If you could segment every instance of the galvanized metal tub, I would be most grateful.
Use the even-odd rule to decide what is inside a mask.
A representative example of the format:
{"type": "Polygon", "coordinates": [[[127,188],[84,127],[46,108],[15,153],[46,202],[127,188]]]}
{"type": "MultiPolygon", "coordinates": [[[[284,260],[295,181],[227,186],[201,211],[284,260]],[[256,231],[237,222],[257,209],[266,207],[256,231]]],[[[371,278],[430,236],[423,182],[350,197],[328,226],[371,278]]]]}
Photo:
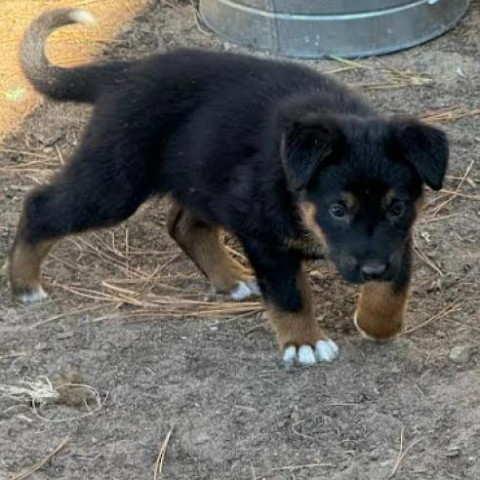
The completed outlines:
{"type": "Polygon", "coordinates": [[[279,55],[307,58],[318,58],[323,56],[334,55],[348,58],[383,54],[411,47],[439,36],[454,26],[467,10],[470,0],[200,0],[200,15],[207,27],[231,41],[279,55]]]}

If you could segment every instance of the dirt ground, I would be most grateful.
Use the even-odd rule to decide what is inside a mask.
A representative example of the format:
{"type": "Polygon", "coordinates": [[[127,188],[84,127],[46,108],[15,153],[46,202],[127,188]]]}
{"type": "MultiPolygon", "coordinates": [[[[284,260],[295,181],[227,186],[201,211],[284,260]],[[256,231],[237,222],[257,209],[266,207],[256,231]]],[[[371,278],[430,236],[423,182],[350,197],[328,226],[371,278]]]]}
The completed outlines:
{"type": "MultiPolygon", "coordinates": [[[[23,306],[13,302],[4,281],[0,289],[0,479],[12,479],[54,453],[29,479],[151,479],[162,442],[166,450],[162,479],[290,479],[372,480],[383,479],[480,479],[480,202],[480,116],[471,113],[480,107],[479,6],[476,2],[458,28],[434,42],[397,54],[347,65],[333,61],[308,62],[319,71],[333,71],[387,112],[420,114],[441,121],[451,140],[451,166],[444,192],[429,194],[426,214],[415,230],[416,264],[406,333],[392,344],[377,346],[360,339],[352,324],[356,290],[342,282],[327,263],[312,264],[312,281],[316,294],[318,319],[342,349],[338,362],[307,369],[283,369],[270,331],[256,304],[240,307],[204,302],[207,285],[164,232],[165,204],[153,201],[117,229],[64,240],[50,256],[43,269],[50,300],[40,305],[23,306]],[[218,314],[231,309],[222,319],[218,314]]],[[[5,259],[26,190],[47,178],[70,154],[88,117],[88,108],[46,103],[1,145],[0,186],[3,195],[0,216],[0,260],[5,259]]],[[[120,38],[106,46],[105,57],[134,57],[183,45],[235,50],[234,46],[213,37],[198,26],[191,3],[158,1],[122,31],[120,38]]]]}

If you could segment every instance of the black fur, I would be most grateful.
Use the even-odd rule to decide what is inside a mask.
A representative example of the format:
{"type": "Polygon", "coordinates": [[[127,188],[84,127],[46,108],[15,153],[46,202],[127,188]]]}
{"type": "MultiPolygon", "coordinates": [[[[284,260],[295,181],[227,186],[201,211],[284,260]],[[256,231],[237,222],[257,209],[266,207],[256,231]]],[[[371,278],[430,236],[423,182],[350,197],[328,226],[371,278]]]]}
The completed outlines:
{"type": "Polygon", "coordinates": [[[264,60],[247,56],[191,50],[181,50],[132,63],[89,66],[75,69],[70,84],[54,84],[41,90],[53,98],[76,101],[95,101],[94,112],[79,147],[68,164],[52,183],[33,193],[26,205],[25,238],[32,243],[97,227],[112,225],[127,218],[150,196],[169,194],[203,221],[222,226],[240,239],[255,270],[264,296],[284,310],[297,311],[302,308],[300,292],[296,291],[295,280],[304,257],[300,249],[288,246],[288,239],[300,239],[308,232],[298,211],[302,202],[312,202],[316,208],[316,221],[324,234],[333,260],[346,280],[357,283],[369,280],[362,273],[362,266],[373,261],[385,263],[387,267],[381,278],[401,286],[408,283],[410,268],[410,231],[416,215],[415,202],[421,197],[423,181],[433,188],[440,188],[446,169],[448,150],[444,134],[436,129],[411,120],[386,119],[350,90],[329,77],[292,63],[264,60]],[[391,189],[395,192],[393,201],[402,202],[406,211],[397,219],[383,200],[391,189]],[[348,209],[341,197],[347,191],[359,201],[348,209]],[[332,210],[337,203],[346,210],[343,218],[334,218],[332,210]]]}

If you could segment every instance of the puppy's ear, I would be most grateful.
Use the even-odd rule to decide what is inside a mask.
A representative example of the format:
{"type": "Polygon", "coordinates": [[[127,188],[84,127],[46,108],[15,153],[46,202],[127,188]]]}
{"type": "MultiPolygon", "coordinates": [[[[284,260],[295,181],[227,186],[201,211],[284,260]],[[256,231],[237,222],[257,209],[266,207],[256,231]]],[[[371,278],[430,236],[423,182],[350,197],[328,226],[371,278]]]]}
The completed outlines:
{"type": "Polygon", "coordinates": [[[308,116],[306,118],[290,121],[283,130],[281,150],[281,157],[287,180],[291,188],[298,191],[306,188],[321,165],[331,158],[338,155],[345,144],[345,138],[337,121],[332,117],[308,116]]]}
{"type": "Polygon", "coordinates": [[[448,165],[449,149],[447,137],[444,132],[432,126],[424,124],[418,121],[410,119],[396,120],[393,122],[396,140],[396,144],[399,148],[400,155],[414,166],[422,180],[433,190],[441,190],[448,165]]]}

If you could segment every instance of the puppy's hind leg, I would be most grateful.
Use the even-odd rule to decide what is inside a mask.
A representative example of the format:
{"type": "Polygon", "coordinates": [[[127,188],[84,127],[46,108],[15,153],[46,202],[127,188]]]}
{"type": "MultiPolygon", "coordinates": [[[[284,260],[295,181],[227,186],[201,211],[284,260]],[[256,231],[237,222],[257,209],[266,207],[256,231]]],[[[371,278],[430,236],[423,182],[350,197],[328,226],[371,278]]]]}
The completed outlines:
{"type": "Polygon", "coordinates": [[[259,289],[251,272],[228,254],[221,240],[221,229],[216,226],[210,225],[196,218],[192,213],[173,201],[167,220],[167,225],[169,233],[182,249],[187,254],[200,270],[210,281],[216,292],[228,294],[235,300],[244,300],[250,297],[259,295],[259,289]]]}
{"type": "Polygon", "coordinates": [[[87,162],[78,157],[49,185],[34,190],[26,199],[13,246],[10,252],[8,263],[9,279],[14,296],[22,302],[31,302],[41,300],[46,296],[41,286],[40,273],[42,261],[56,241],[67,235],[118,223],[132,214],[150,193],[149,188],[133,176],[124,175],[112,168],[106,168],[99,160],[98,164],[91,156],[87,162]]]}

